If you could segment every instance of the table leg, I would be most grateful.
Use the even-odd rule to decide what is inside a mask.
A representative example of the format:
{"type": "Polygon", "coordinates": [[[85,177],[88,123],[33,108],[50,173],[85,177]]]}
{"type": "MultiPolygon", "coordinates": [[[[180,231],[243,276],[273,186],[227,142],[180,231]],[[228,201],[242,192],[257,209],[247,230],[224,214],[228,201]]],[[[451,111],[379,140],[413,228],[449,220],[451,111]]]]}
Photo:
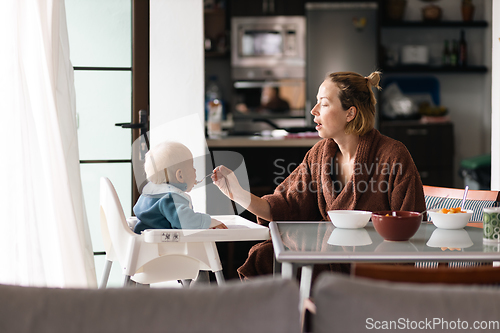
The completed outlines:
{"type": "Polygon", "coordinates": [[[287,279],[295,279],[296,275],[296,269],[292,263],[287,262],[283,262],[282,264],[281,262],[281,270],[282,278],[287,279]]]}
{"type": "Polygon", "coordinates": [[[300,308],[303,305],[305,300],[310,297],[310,295],[312,280],[313,265],[307,265],[302,267],[300,285],[300,308]]]}

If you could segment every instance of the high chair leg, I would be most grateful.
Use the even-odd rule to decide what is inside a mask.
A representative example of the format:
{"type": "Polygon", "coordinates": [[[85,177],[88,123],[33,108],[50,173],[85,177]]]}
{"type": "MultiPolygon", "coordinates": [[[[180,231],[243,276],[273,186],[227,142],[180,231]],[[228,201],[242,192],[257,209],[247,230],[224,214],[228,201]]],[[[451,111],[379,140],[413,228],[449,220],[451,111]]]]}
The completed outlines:
{"type": "Polygon", "coordinates": [[[127,275],[125,275],[124,278],[123,287],[128,287],[135,286],[135,281],[134,283],[131,279],[131,276],[127,275]]]}
{"type": "Polygon", "coordinates": [[[112,265],[112,261],[108,260],[107,260],[105,262],[104,270],[102,274],[101,279],[99,286],[99,289],[104,289],[106,288],[110,273],[110,272],[112,265]]]}
{"type": "Polygon", "coordinates": [[[218,285],[221,286],[225,284],[225,280],[222,269],[219,271],[214,272],[216,279],[218,285]]]}

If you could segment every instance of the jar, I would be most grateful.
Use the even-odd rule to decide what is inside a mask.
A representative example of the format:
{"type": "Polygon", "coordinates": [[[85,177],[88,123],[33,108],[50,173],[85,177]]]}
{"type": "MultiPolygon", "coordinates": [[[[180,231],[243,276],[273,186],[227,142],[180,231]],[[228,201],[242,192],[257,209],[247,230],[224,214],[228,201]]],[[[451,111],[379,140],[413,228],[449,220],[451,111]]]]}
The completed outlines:
{"type": "Polygon", "coordinates": [[[439,6],[431,4],[422,8],[422,19],[425,21],[437,21],[441,20],[442,14],[442,10],[439,6]]]}

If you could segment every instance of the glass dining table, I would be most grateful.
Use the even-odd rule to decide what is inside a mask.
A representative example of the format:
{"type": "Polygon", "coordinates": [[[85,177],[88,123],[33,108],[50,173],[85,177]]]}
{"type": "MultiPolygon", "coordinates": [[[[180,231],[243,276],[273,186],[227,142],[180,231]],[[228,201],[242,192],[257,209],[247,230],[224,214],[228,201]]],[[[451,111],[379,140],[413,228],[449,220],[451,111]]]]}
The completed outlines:
{"type": "Polygon", "coordinates": [[[430,262],[485,262],[500,261],[500,243],[491,243],[483,242],[482,222],[469,223],[465,228],[452,230],[436,228],[431,222],[423,222],[414,236],[407,241],[400,242],[386,241],[378,234],[370,221],[364,228],[354,229],[347,229],[335,228],[331,222],[287,222],[273,222],[269,224],[276,260],[282,264],[281,271],[282,277],[290,279],[296,277],[296,269],[302,266],[300,282],[301,299],[309,298],[312,279],[312,273],[314,264],[368,262],[379,263],[430,262]]]}

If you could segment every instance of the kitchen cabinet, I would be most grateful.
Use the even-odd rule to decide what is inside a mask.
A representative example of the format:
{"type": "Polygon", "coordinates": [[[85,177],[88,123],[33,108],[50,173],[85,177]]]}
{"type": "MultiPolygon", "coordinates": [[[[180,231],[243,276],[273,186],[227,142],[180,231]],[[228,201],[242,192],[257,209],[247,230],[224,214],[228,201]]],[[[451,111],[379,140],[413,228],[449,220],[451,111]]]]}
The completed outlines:
{"type": "Polygon", "coordinates": [[[380,126],[380,132],[383,134],[402,142],[410,152],[419,172],[424,185],[428,185],[446,187],[453,187],[454,177],[454,169],[453,165],[454,153],[454,141],[453,124],[450,122],[423,124],[418,121],[385,121],[380,126]]]}
{"type": "Polygon", "coordinates": [[[238,0],[230,0],[231,16],[250,16],[283,15],[287,16],[304,15],[305,11],[304,10],[305,0],[244,0],[246,1],[238,0]]]}
{"type": "Polygon", "coordinates": [[[225,8],[204,9],[204,28],[205,50],[205,57],[229,57],[229,47],[228,20],[225,8]]]}

